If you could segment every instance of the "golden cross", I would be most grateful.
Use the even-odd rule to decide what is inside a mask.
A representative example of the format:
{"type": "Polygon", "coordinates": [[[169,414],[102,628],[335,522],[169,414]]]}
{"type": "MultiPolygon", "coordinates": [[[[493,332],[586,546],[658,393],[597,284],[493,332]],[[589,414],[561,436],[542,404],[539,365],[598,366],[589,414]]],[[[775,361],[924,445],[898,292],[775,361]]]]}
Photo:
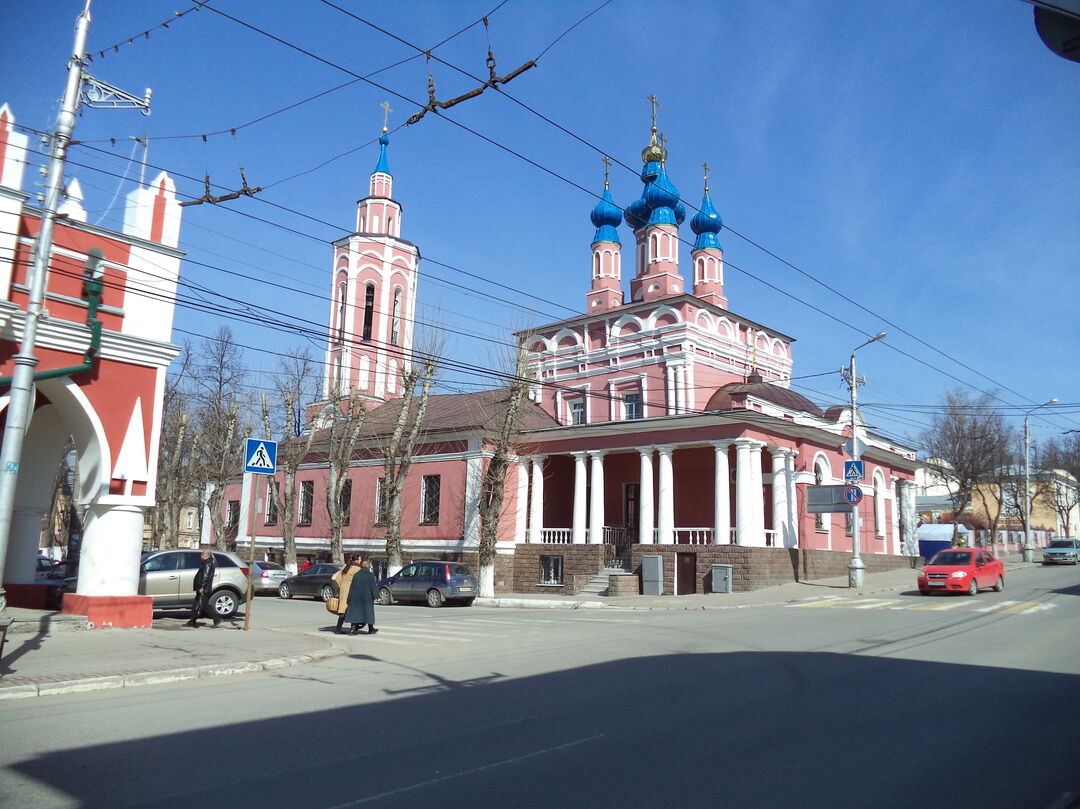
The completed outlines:
{"type": "Polygon", "coordinates": [[[388,101],[385,101],[380,104],[380,106],[384,111],[384,122],[383,131],[385,134],[388,130],[388,118],[390,113],[393,112],[388,101]]]}
{"type": "Polygon", "coordinates": [[[652,119],[652,126],[654,132],[656,129],[656,125],[657,111],[660,105],[654,93],[646,98],[652,105],[652,111],[651,115],[652,119]]]}
{"type": "Polygon", "coordinates": [[[609,182],[609,171],[612,160],[606,155],[603,158],[603,162],[605,166],[604,183],[605,189],[608,188],[609,182]]]}

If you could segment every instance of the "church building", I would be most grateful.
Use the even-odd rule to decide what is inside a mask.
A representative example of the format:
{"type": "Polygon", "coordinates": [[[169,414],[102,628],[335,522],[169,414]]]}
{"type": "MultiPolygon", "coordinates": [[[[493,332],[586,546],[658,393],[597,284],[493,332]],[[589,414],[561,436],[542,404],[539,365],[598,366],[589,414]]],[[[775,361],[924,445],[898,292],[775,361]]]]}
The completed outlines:
{"type": "MultiPolygon", "coordinates": [[[[686,278],[680,266],[680,242],[687,209],[667,171],[667,154],[654,125],[642,158],[641,195],[624,207],[615,202],[606,178],[601,201],[592,209],[591,276],[581,314],[517,334],[526,352],[531,390],[515,432],[515,459],[507,479],[495,572],[495,592],[578,592],[588,581],[609,576],[611,590],[638,592],[644,557],[659,572],[663,593],[709,592],[713,564],[731,565],[734,590],[754,589],[791,580],[846,575],[853,545],[851,513],[808,513],[806,487],[843,483],[844,448],[854,423],[847,405],[824,410],[791,389],[794,337],[733,312],[725,286],[721,226],[706,179],[699,211],[688,222],[694,239],[686,278]],[[634,235],[629,278],[624,283],[620,229],[625,224],[634,235]]],[[[324,393],[355,388],[369,405],[363,437],[351,465],[345,550],[378,559],[385,554],[385,514],[381,513],[382,443],[400,412],[400,376],[411,358],[420,253],[407,239],[389,165],[386,129],[367,196],[357,203],[356,232],[333,243],[332,288],[324,393]]],[[[405,559],[446,558],[475,563],[479,538],[479,485],[505,412],[507,392],[431,395],[403,498],[402,533],[405,559]]],[[[914,449],[869,431],[855,418],[866,468],[859,522],[862,558],[870,571],[905,565],[914,549],[914,449]]],[[[329,545],[324,501],[327,465],[313,454],[296,475],[300,498],[296,534],[300,553],[325,552],[329,545]]],[[[276,514],[265,508],[255,528],[257,548],[281,548],[276,514]]],[[[245,501],[238,483],[226,498],[245,501]]],[[[249,542],[242,518],[238,546],[249,542]]]]}

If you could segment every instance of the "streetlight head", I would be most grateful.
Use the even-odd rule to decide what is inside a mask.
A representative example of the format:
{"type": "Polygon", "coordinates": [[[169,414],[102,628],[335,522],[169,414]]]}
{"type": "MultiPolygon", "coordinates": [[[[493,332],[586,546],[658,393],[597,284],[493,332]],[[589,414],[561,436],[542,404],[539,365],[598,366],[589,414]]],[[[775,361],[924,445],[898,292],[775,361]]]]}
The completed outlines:
{"type": "Polygon", "coordinates": [[[880,332],[871,339],[871,342],[878,341],[883,339],[887,336],[887,332],[880,332]]]}
{"type": "Polygon", "coordinates": [[[1054,404],[1058,402],[1058,400],[1055,396],[1055,398],[1051,398],[1046,404],[1049,405],[1054,404]]]}

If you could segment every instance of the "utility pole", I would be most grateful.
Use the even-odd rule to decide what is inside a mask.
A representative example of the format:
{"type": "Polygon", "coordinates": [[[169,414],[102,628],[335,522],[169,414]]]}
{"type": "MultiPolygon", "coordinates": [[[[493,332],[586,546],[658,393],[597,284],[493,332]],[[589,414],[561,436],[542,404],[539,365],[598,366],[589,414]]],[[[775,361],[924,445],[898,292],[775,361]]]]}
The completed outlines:
{"type": "MultiPolygon", "coordinates": [[[[881,332],[852,350],[848,369],[841,369],[841,374],[850,387],[850,408],[851,438],[849,446],[849,455],[853,461],[858,461],[862,453],[862,446],[857,434],[857,388],[865,383],[865,379],[856,376],[856,353],[860,348],[885,338],[887,333],[881,332]]],[[[860,516],[860,507],[858,503],[851,505],[852,523],[852,555],[849,565],[849,588],[856,589],[863,587],[865,566],[861,557],[860,516]]]]}
{"type": "Polygon", "coordinates": [[[72,54],[68,63],[68,76],[55,129],[50,139],[50,160],[47,174],[45,198],[39,233],[35,242],[27,279],[28,301],[19,350],[13,359],[14,369],[0,456],[0,629],[6,629],[12,620],[7,611],[6,594],[3,588],[4,572],[24,437],[29,424],[34,400],[34,372],[39,360],[34,354],[39,320],[43,317],[43,304],[52,246],[53,230],[61,195],[65,160],[81,98],[90,106],[138,107],[147,115],[149,110],[149,90],[142,100],[84,74],[84,62],[90,22],[90,0],[86,0],[85,9],[77,16],[72,54]]]}

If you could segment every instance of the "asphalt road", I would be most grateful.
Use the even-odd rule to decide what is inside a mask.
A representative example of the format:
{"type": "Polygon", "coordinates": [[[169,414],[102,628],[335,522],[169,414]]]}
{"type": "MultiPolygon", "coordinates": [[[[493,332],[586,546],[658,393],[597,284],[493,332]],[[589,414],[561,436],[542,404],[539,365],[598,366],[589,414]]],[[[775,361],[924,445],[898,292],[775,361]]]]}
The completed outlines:
{"type": "MultiPolygon", "coordinates": [[[[483,809],[563,807],[993,807],[1021,809],[1068,805],[1067,794],[1080,792],[1080,663],[1076,639],[1080,621],[1080,568],[1016,570],[1003,593],[922,597],[915,593],[716,611],[538,610],[393,606],[379,609],[380,634],[339,639],[349,655],[293,669],[222,679],[19,701],[0,706],[0,805],[16,807],[295,807],[306,809],[427,807],[483,809]]],[[[319,602],[258,599],[252,620],[287,631],[326,632],[333,622],[319,602]]]]}

